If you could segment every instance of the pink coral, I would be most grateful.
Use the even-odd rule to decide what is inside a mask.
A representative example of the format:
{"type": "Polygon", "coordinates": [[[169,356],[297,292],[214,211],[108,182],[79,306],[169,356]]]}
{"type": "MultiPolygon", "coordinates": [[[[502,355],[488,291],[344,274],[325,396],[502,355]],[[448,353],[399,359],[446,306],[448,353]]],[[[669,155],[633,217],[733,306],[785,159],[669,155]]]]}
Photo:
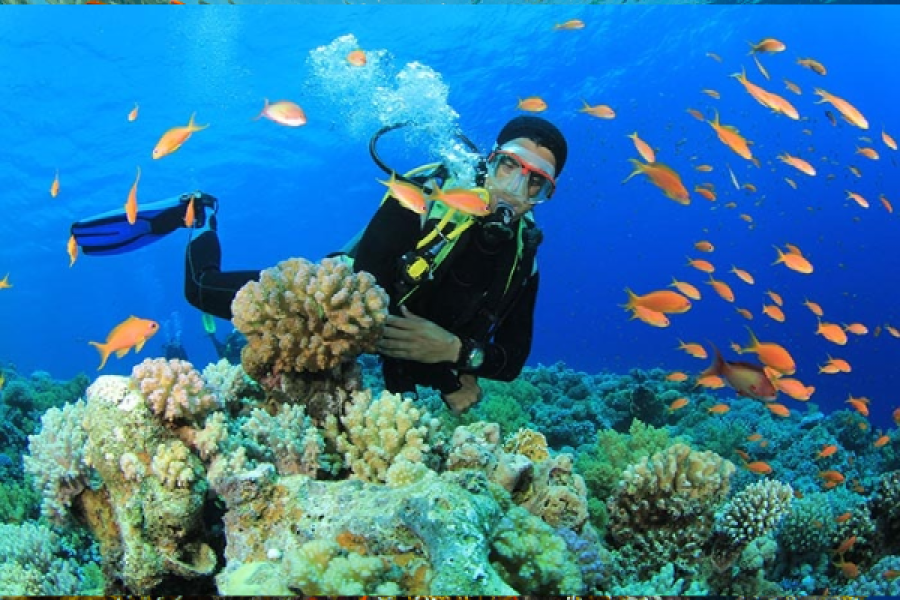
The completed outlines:
{"type": "Polygon", "coordinates": [[[148,406],[152,412],[168,421],[183,420],[194,421],[219,405],[215,396],[205,385],[201,375],[189,362],[178,359],[169,360],[158,358],[145,360],[133,369],[131,378],[146,398],[148,406]]]}

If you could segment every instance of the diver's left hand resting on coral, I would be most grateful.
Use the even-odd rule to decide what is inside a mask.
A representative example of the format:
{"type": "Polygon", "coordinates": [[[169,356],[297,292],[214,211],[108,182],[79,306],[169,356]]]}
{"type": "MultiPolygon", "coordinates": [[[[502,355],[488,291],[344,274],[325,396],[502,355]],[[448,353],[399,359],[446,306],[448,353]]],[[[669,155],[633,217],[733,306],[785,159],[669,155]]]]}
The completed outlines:
{"type": "Polygon", "coordinates": [[[377,346],[377,351],[385,356],[424,363],[455,362],[459,354],[461,343],[458,337],[438,325],[411,312],[405,306],[401,306],[402,316],[389,315],[385,324],[384,333],[377,346]]]}

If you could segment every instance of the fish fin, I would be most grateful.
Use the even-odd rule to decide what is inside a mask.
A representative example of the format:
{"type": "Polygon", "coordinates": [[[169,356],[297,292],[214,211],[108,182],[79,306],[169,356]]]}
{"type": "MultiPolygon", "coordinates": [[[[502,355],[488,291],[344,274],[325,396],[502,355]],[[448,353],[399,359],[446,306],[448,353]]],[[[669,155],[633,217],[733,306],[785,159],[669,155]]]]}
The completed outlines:
{"type": "Polygon", "coordinates": [[[269,105],[268,99],[264,97],[264,106],[260,113],[252,120],[257,120],[261,118],[265,112],[266,109],[269,105]]]}
{"type": "Polygon", "coordinates": [[[115,353],[117,357],[121,358],[127,354],[130,348],[124,348],[117,350],[115,353]]]}
{"type": "Polygon", "coordinates": [[[89,344],[97,348],[101,356],[101,363],[97,370],[102,370],[106,363],[110,353],[110,351],[106,345],[101,343],[97,342],[90,341],[89,344]]]}
{"type": "Polygon", "coordinates": [[[136,353],[141,351],[145,344],[147,340],[146,336],[145,338],[140,339],[135,346],[135,351],[136,353]]]}

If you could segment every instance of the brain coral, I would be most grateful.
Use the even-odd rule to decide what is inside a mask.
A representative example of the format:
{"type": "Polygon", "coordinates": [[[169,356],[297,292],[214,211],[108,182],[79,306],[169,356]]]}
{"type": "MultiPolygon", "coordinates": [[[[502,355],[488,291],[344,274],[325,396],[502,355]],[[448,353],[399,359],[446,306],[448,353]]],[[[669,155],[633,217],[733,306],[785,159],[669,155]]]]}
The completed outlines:
{"type": "Polygon", "coordinates": [[[374,277],[364,272],[355,273],[344,261],[326,258],[317,264],[295,257],[262,271],[259,281],[248,283],[239,291],[232,304],[233,322],[236,328],[247,337],[248,343],[242,353],[242,363],[248,375],[258,380],[268,375],[299,372],[318,372],[332,369],[361,353],[373,350],[387,316],[388,296],[376,283],[374,277]]]}

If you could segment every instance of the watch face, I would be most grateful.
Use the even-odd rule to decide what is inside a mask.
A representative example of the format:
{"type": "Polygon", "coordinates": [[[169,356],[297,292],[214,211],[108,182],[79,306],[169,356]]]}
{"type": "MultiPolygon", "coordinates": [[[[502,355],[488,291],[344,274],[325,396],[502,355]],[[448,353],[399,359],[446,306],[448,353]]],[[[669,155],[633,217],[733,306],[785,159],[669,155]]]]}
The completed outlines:
{"type": "Polygon", "coordinates": [[[483,349],[476,347],[471,352],[469,358],[469,364],[471,368],[479,368],[483,364],[484,358],[484,353],[483,349]]]}

